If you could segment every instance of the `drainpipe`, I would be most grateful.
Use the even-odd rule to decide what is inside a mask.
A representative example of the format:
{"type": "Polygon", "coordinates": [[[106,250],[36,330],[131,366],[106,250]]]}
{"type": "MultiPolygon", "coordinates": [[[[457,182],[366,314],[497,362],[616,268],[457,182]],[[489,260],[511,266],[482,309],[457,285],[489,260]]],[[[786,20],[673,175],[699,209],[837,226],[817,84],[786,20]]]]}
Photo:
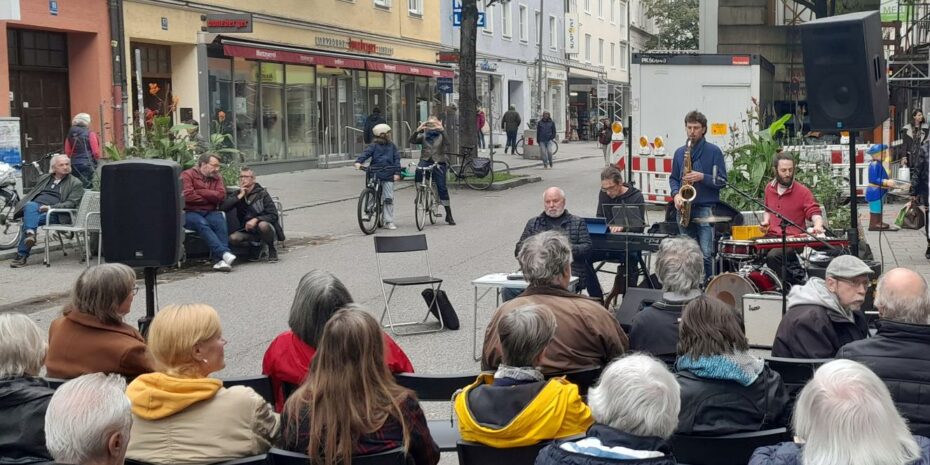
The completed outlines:
{"type": "Polygon", "coordinates": [[[128,137],[127,128],[125,124],[125,109],[128,103],[124,73],[124,66],[122,60],[124,53],[124,45],[123,0],[108,0],[108,7],[110,27],[112,66],[112,91],[111,95],[113,112],[113,143],[120,148],[125,147],[128,137]]]}

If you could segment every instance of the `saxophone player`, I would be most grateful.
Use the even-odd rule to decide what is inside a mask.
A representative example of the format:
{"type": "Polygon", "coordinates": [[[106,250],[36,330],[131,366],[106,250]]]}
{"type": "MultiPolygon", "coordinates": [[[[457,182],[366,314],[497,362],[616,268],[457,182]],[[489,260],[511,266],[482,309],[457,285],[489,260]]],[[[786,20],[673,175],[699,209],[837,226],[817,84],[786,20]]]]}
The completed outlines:
{"type": "Polygon", "coordinates": [[[690,210],[687,220],[679,219],[680,232],[696,240],[700,246],[703,254],[705,279],[709,279],[713,274],[714,232],[712,224],[697,222],[695,220],[712,216],[714,207],[720,200],[719,193],[723,185],[713,179],[715,171],[718,178],[726,179],[726,167],[721,149],[705,139],[707,128],[707,118],[701,113],[695,110],[688,113],[684,120],[688,143],[675,151],[669,182],[671,193],[674,199],[674,205],[680,216],[682,210],[690,210]],[[690,202],[680,192],[683,186],[690,185],[695,192],[690,202]],[[686,151],[690,154],[690,171],[686,172],[685,159],[686,151]]]}

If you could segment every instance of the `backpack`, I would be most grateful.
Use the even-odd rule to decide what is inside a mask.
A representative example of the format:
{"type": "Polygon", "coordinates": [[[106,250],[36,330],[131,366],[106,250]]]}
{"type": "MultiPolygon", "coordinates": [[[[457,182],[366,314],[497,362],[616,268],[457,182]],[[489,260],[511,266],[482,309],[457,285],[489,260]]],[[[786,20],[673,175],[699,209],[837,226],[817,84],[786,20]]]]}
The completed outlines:
{"type": "Polygon", "coordinates": [[[439,290],[435,298],[435,302],[433,302],[434,297],[434,293],[433,289],[429,288],[423,290],[421,294],[428,305],[433,304],[429,310],[438,320],[441,311],[442,321],[446,327],[452,330],[458,330],[460,326],[458,317],[445,291],[439,290]]]}

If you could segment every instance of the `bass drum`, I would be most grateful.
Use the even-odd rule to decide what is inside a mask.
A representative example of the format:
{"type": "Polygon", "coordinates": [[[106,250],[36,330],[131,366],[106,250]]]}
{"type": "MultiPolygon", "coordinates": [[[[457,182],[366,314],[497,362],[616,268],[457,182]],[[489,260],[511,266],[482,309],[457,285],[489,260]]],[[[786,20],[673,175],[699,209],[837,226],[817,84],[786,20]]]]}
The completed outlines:
{"type": "Polygon", "coordinates": [[[743,312],[743,297],[747,294],[770,293],[777,293],[781,291],[781,282],[775,273],[766,267],[736,273],[723,273],[712,279],[705,290],[705,294],[712,296],[731,306],[739,312],[743,312]]]}

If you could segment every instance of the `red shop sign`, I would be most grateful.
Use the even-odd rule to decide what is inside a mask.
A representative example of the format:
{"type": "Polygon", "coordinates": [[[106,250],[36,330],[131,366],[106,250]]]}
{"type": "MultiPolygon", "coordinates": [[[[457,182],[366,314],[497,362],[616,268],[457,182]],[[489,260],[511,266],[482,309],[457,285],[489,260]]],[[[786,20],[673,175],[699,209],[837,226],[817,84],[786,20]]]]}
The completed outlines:
{"type": "Polygon", "coordinates": [[[454,77],[454,73],[450,70],[439,69],[435,68],[412,65],[390,63],[367,60],[367,70],[403,74],[432,77],[454,77]]]}
{"type": "Polygon", "coordinates": [[[224,45],[224,52],[227,56],[231,56],[270,61],[311,65],[321,65],[331,67],[354,69],[365,69],[365,61],[357,59],[336,57],[324,55],[318,55],[286,51],[231,45],[224,45]]]}

